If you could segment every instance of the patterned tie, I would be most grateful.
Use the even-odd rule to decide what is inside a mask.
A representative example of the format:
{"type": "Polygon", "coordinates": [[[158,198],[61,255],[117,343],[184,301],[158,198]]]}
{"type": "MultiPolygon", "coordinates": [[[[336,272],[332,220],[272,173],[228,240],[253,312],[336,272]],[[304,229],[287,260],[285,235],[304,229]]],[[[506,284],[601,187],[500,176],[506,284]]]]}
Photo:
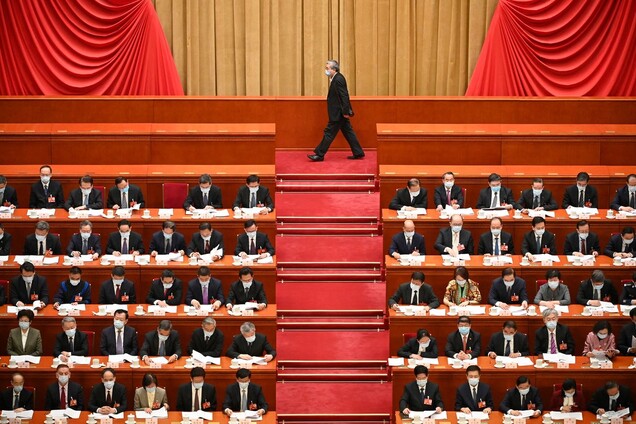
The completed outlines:
{"type": "Polygon", "coordinates": [[[451,205],[451,191],[449,190],[446,191],[447,197],[447,205],[451,205]]]}
{"type": "Polygon", "coordinates": [[[250,242],[249,253],[251,255],[255,255],[256,253],[255,241],[254,238],[250,238],[250,242]]]}
{"type": "Polygon", "coordinates": [[[533,209],[535,209],[539,207],[539,196],[535,196],[534,199],[533,205],[533,209]]]}
{"type": "Polygon", "coordinates": [[[195,390],[193,411],[197,411],[200,409],[199,394],[199,390],[197,387],[195,390]]]}
{"type": "Polygon", "coordinates": [[[208,285],[206,285],[202,287],[202,300],[205,305],[209,304],[208,285]]]}
{"type": "Polygon", "coordinates": [[[586,246],[586,240],[582,239],[581,240],[581,253],[586,254],[587,251],[586,246]]]}
{"type": "Polygon", "coordinates": [[[498,203],[499,203],[498,198],[498,192],[495,192],[493,196],[492,202],[491,204],[491,208],[493,208],[497,207],[498,203]]]}
{"type": "Polygon", "coordinates": [[[411,237],[407,237],[406,240],[407,251],[408,253],[412,253],[412,250],[411,237]]]}
{"type": "Polygon", "coordinates": [[[210,244],[209,240],[207,240],[205,241],[204,254],[206,254],[210,253],[210,244]]]}
{"type": "Polygon", "coordinates": [[[13,406],[13,409],[17,409],[19,406],[19,394],[15,394],[13,406]]]}
{"type": "Polygon", "coordinates": [[[66,392],[65,387],[67,386],[63,386],[61,387],[60,402],[60,408],[62,409],[66,409],[67,405],[66,398],[66,392]]]}
{"type": "Polygon", "coordinates": [[[121,253],[123,254],[127,254],[129,253],[129,249],[128,245],[127,238],[123,238],[122,243],[122,249],[121,253]]]}
{"type": "Polygon", "coordinates": [[[499,237],[495,237],[495,242],[494,254],[495,256],[499,256],[500,254],[499,241],[499,237]]]}
{"type": "Polygon", "coordinates": [[[83,238],[82,245],[82,255],[86,255],[88,250],[88,240],[84,239],[83,238]]]}
{"type": "Polygon", "coordinates": [[[252,208],[256,206],[256,193],[251,193],[250,204],[250,208],[252,208]]]}
{"type": "Polygon", "coordinates": [[[552,354],[556,354],[557,352],[557,348],[555,339],[555,335],[552,331],[550,334],[550,353],[552,354]]]}
{"type": "Polygon", "coordinates": [[[49,192],[48,188],[48,184],[45,184],[44,187],[44,192],[46,199],[47,197],[47,201],[48,203],[49,192]]]}
{"type": "Polygon", "coordinates": [[[118,330],[117,338],[116,343],[116,354],[123,354],[124,352],[123,345],[122,330],[118,330]]]}
{"type": "Polygon", "coordinates": [[[467,336],[462,336],[462,342],[463,346],[462,351],[465,352],[466,352],[467,348],[467,336]]]}
{"type": "Polygon", "coordinates": [[[579,193],[579,197],[578,206],[580,207],[584,207],[584,190],[580,190],[579,193]]]}
{"type": "Polygon", "coordinates": [[[127,194],[126,192],[122,192],[121,205],[122,208],[128,208],[127,194]]]}

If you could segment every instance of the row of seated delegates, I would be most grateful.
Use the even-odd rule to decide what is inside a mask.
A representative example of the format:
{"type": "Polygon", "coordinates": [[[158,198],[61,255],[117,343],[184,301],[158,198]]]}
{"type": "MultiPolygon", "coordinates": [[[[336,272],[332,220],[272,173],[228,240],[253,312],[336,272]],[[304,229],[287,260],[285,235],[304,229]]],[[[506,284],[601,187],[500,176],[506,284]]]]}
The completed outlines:
{"type": "MultiPolygon", "coordinates": [[[[246,185],[239,188],[237,195],[231,207],[236,211],[245,208],[252,208],[256,207],[261,208],[260,214],[266,214],[273,211],[274,205],[268,188],[260,185],[260,179],[257,175],[251,174],[246,179],[246,185]]],[[[222,195],[219,187],[212,184],[212,177],[208,174],[202,174],[199,178],[197,186],[190,189],[188,196],[184,202],[183,207],[186,211],[193,211],[199,209],[218,209],[222,208],[222,195]]]]}

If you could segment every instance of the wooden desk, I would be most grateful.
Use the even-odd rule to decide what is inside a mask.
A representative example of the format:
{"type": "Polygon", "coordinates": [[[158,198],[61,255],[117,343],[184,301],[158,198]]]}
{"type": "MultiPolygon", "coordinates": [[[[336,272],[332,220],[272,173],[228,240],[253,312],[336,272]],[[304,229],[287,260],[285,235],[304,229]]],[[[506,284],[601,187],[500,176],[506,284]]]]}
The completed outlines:
{"type": "MultiPolygon", "coordinates": [[[[583,421],[577,421],[577,423],[588,424],[597,423],[598,421],[595,415],[596,414],[586,411],[583,414],[583,421]]],[[[504,418],[504,414],[500,412],[492,412],[489,417],[487,423],[491,423],[496,424],[502,423],[504,418]]],[[[397,411],[395,413],[395,424],[410,423],[413,421],[408,418],[402,418],[401,412],[397,411]]],[[[447,411],[448,421],[453,423],[457,422],[457,413],[454,411],[447,411]]],[[[539,418],[527,422],[541,422],[539,418]]],[[[454,406],[454,399],[453,404],[454,406]]]]}
{"type": "MultiPolygon", "coordinates": [[[[182,420],[182,413],[177,411],[170,411],[167,418],[158,421],[164,422],[164,420],[171,423],[180,423],[182,420]]],[[[24,422],[43,423],[49,411],[34,411],[33,420],[23,420],[24,422]]],[[[276,413],[273,409],[269,411],[263,416],[263,420],[258,422],[265,424],[274,424],[277,422],[276,413]]],[[[212,422],[217,422],[223,424],[229,423],[229,418],[222,412],[214,412],[212,422]]],[[[83,411],[77,421],[82,423],[86,422],[90,413],[89,411],[83,411]]],[[[124,415],[135,414],[132,411],[132,404],[129,403],[131,406],[129,411],[124,415]]],[[[168,399],[176,406],[176,401],[174,397],[168,399]]],[[[115,422],[123,423],[125,420],[115,420],[115,422]]],[[[136,423],[144,422],[137,418],[136,423]]],[[[131,397],[134,398],[134,391],[131,397]]],[[[269,398],[265,400],[269,402],[269,398]]],[[[218,408],[222,408],[220,404],[218,408]]],[[[39,397],[39,392],[37,394],[39,397]]]]}

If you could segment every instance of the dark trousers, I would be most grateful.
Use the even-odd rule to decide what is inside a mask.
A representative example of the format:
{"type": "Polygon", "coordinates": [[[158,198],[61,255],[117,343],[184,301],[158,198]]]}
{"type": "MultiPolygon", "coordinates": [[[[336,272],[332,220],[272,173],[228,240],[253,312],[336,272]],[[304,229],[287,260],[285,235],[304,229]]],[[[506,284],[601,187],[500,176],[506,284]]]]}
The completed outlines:
{"type": "Polygon", "coordinates": [[[364,152],[351,125],[350,120],[344,116],[338,121],[329,121],[325,129],[323,138],[319,145],[315,148],[314,152],[321,157],[325,156],[331,144],[339,131],[343,131],[342,132],[352,151],[353,155],[358,156],[364,155],[364,152]]]}

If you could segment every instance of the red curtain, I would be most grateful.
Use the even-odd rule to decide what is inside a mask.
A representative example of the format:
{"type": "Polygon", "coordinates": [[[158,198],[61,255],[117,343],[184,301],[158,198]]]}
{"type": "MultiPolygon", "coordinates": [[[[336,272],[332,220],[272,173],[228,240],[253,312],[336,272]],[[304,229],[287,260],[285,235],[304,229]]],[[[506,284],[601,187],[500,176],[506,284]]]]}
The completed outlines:
{"type": "Polygon", "coordinates": [[[0,95],[182,95],[183,91],[173,59],[158,17],[150,0],[1,0],[0,5],[0,95]]]}
{"type": "Polygon", "coordinates": [[[500,0],[490,25],[486,39],[466,93],[470,96],[636,96],[636,1],[630,0],[500,0]]]}

